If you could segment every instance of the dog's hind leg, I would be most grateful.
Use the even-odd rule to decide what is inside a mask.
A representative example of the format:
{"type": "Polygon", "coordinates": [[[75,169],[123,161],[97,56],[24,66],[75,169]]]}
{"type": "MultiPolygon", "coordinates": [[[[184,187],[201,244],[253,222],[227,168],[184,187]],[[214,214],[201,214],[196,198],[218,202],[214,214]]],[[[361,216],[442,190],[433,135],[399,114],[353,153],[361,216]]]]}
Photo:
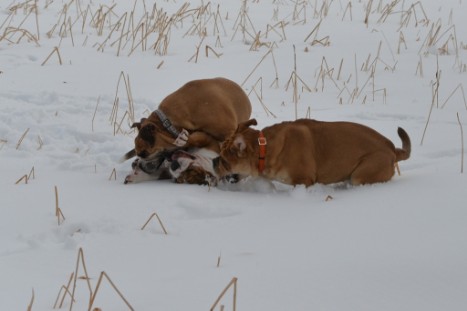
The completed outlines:
{"type": "Polygon", "coordinates": [[[374,183],[385,182],[390,180],[394,174],[395,155],[390,153],[381,151],[365,156],[351,174],[350,179],[351,184],[356,185],[369,184],[374,183]]]}

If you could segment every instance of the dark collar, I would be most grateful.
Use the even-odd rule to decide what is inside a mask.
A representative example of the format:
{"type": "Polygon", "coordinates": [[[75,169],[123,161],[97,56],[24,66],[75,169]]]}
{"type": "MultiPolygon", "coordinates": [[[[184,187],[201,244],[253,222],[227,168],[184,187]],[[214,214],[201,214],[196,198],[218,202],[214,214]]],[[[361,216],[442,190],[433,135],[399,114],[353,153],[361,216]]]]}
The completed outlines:
{"type": "Polygon", "coordinates": [[[176,138],[180,135],[180,131],[179,131],[175,128],[171,122],[167,117],[161,110],[157,109],[158,110],[155,110],[156,115],[158,116],[164,127],[170,134],[176,138]]]}

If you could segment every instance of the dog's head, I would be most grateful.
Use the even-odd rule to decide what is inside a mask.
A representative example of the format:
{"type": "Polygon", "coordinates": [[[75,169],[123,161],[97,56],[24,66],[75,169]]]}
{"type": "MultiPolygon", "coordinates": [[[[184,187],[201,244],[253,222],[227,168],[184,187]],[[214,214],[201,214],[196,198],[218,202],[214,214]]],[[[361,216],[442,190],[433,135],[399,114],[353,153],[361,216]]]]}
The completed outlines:
{"type": "Polygon", "coordinates": [[[211,164],[213,159],[218,155],[217,153],[207,149],[195,149],[190,152],[180,149],[168,155],[167,159],[170,163],[170,174],[174,177],[176,182],[181,183],[185,183],[205,185],[215,185],[217,182],[217,178],[211,164]]]}
{"type": "Polygon", "coordinates": [[[256,143],[259,131],[249,128],[253,125],[257,125],[256,119],[252,119],[239,124],[235,133],[224,141],[221,147],[220,156],[214,159],[213,162],[214,171],[221,177],[231,174],[252,175],[252,168],[257,159],[253,155],[255,151],[254,141],[256,143]]]}
{"type": "Polygon", "coordinates": [[[138,133],[135,139],[135,145],[134,152],[132,151],[128,152],[125,156],[127,159],[133,156],[137,156],[143,159],[145,159],[165,149],[172,148],[174,147],[173,143],[174,139],[170,134],[166,133],[165,129],[158,123],[146,118],[142,118],[140,122],[133,123],[132,128],[137,128],[138,133]]]}
{"type": "Polygon", "coordinates": [[[178,176],[175,180],[176,183],[184,183],[191,184],[206,185],[215,186],[217,183],[217,178],[206,171],[202,167],[190,166],[178,176]]]}

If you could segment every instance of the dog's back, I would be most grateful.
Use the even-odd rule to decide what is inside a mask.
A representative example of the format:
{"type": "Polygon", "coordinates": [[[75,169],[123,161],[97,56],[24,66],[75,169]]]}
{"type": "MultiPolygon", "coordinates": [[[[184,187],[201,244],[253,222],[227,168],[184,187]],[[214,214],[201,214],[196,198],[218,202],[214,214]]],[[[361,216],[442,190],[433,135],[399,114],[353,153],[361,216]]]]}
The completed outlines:
{"type": "Polygon", "coordinates": [[[215,78],[213,79],[205,79],[190,81],[168,96],[160,103],[159,108],[164,111],[175,126],[193,131],[200,130],[207,133],[221,142],[235,131],[237,124],[245,121],[249,119],[252,108],[248,97],[240,86],[233,81],[223,78],[215,78]]]}
{"type": "MultiPolygon", "coordinates": [[[[280,123],[263,129],[264,134],[268,139],[268,154],[270,148],[272,153],[276,155],[276,159],[268,159],[275,162],[270,165],[278,169],[274,174],[282,174],[280,169],[281,163],[287,163],[288,175],[292,176],[296,175],[301,176],[304,170],[313,173],[311,177],[314,182],[329,183],[351,179],[352,174],[363,161],[371,162],[371,158],[378,158],[373,155],[382,154],[388,163],[387,167],[393,167],[395,162],[407,159],[410,155],[410,140],[406,132],[402,128],[398,131],[403,143],[403,148],[396,148],[390,140],[376,131],[366,126],[350,122],[327,122],[305,119],[301,119],[296,121],[280,123]]],[[[386,174],[392,176],[390,172],[386,174]]]]}

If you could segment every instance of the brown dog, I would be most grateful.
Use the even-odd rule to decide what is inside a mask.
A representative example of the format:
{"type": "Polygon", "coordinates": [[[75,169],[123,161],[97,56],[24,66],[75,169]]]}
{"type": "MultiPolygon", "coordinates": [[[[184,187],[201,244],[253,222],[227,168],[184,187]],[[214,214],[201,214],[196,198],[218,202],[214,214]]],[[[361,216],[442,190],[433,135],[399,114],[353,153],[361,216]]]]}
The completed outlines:
{"type": "Polygon", "coordinates": [[[220,143],[235,132],[238,123],[246,121],[250,118],[251,110],[251,104],[248,97],[239,85],[232,81],[224,78],[215,78],[190,81],[174,92],[163,99],[158,108],[148,118],[144,118],[139,122],[132,125],[138,129],[138,134],[135,140],[135,148],[124,155],[124,160],[137,156],[143,159],[150,157],[163,149],[170,149],[176,146],[206,148],[219,152],[220,148],[220,143]]]}
{"type": "Polygon", "coordinates": [[[303,119],[292,122],[285,122],[267,127],[260,131],[248,127],[257,124],[256,119],[239,124],[237,131],[222,144],[220,156],[213,161],[213,165],[216,172],[220,177],[233,173],[244,175],[261,176],[288,184],[295,185],[302,184],[309,186],[318,183],[327,184],[350,180],[351,184],[355,185],[385,182],[391,179],[394,174],[395,163],[409,158],[411,150],[411,143],[408,135],[402,128],[398,128],[398,134],[402,141],[402,148],[396,148],[392,142],[371,128],[356,123],[346,122],[324,122],[303,119]]]}

